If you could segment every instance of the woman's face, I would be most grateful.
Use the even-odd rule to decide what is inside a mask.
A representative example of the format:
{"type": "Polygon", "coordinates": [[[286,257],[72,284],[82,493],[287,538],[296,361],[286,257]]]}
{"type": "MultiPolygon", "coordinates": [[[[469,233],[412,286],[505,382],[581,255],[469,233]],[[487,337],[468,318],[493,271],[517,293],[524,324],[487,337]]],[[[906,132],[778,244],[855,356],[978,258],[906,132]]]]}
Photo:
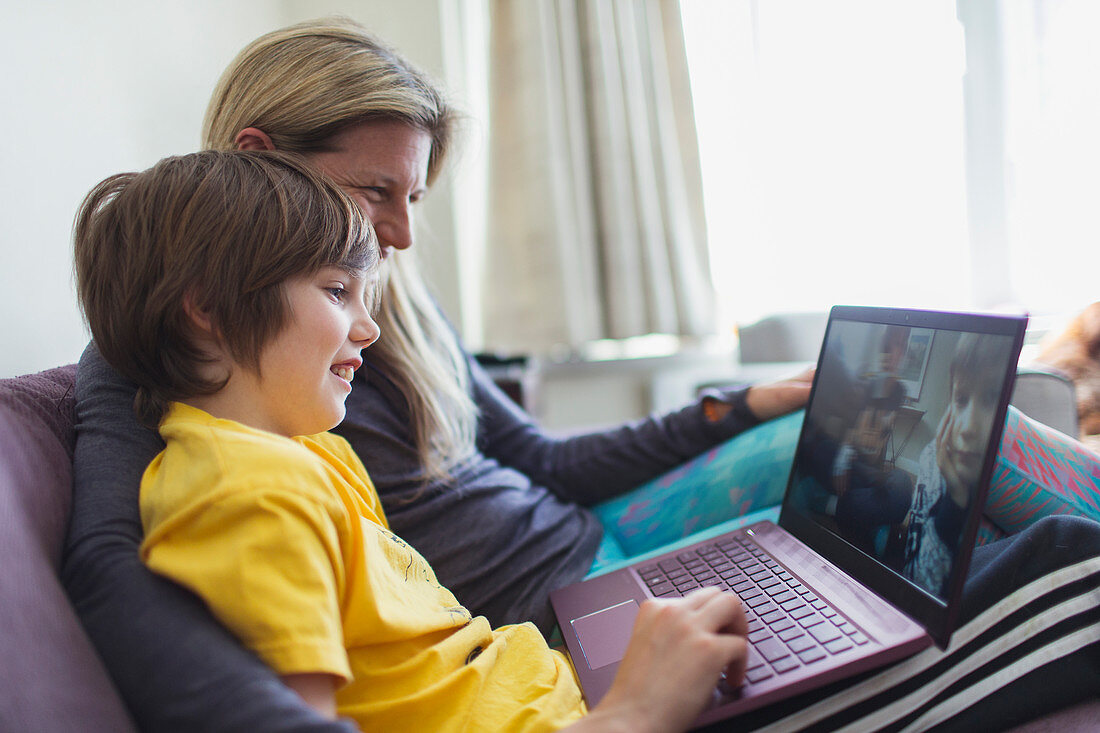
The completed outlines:
{"type": "Polygon", "coordinates": [[[399,121],[384,120],[366,122],[344,130],[331,139],[331,151],[311,154],[307,157],[356,201],[374,225],[384,260],[395,250],[405,250],[413,244],[414,206],[425,194],[428,163],[431,150],[431,137],[427,132],[399,121]]]}

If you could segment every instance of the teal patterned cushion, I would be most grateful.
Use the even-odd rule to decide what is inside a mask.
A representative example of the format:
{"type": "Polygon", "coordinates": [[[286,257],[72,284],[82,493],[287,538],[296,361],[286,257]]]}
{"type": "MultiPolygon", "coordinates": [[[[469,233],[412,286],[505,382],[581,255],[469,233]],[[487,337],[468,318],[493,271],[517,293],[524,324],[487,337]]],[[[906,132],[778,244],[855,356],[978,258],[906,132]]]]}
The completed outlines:
{"type": "MultiPolygon", "coordinates": [[[[745,514],[759,519],[761,510],[772,509],[782,500],[804,413],[799,412],[757,426],[627,494],[593,507],[606,532],[593,570],[604,570],[646,554],[663,552],[742,525],[745,514]]],[[[976,543],[980,545],[1020,531],[1044,516],[1059,513],[1079,514],[1100,520],[1100,456],[1077,441],[1031,419],[1010,406],[992,476],[988,500],[976,543]]]]}
{"type": "Polygon", "coordinates": [[[625,557],[632,557],[666,545],[737,517],[778,504],[784,493],[796,444],[801,428],[803,413],[799,412],[760,425],[708,451],[692,460],[625,495],[596,506],[594,510],[614,544],[625,557]]]}

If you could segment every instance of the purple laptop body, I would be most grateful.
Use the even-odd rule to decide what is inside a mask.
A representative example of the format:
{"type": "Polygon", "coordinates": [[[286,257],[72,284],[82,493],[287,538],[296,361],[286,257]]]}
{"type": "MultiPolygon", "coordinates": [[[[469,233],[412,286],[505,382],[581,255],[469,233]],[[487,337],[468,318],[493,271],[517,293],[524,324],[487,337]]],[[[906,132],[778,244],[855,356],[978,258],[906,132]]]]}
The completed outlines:
{"type": "MultiPolygon", "coordinates": [[[[1026,325],[1026,318],[868,308],[836,307],[831,315],[779,523],[761,522],[552,592],[551,601],[589,707],[597,705],[611,685],[627,644],[639,605],[651,597],[680,595],[675,586],[716,585],[742,596],[753,642],[747,679],[735,688],[721,681],[715,686],[712,704],[695,723],[703,726],[907,657],[935,642],[945,646],[957,619],[963,584],[1026,325]],[[994,386],[995,396],[981,468],[965,510],[952,562],[937,585],[911,570],[914,556],[905,540],[886,541],[884,528],[873,545],[861,544],[863,534],[853,535],[815,498],[829,479],[828,471],[815,470],[813,460],[822,442],[840,435],[842,406],[851,399],[843,390],[870,344],[886,327],[908,329],[909,352],[920,364],[906,366],[910,378],[905,402],[910,415],[920,414],[933,434],[945,414],[953,370],[948,357],[964,340],[959,334],[976,334],[995,346],[997,368],[979,373],[976,383],[994,386]]],[[[896,441],[891,466],[907,466],[896,441]]]]}
{"type": "MultiPolygon", "coordinates": [[[[819,596],[832,599],[832,605],[869,638],[868,642],[781,675],[775,673],[757,683],[747,683],[734,691],[717,684],[712,707],[697,720],[697,726],[736,715],[840,679],[903,658],[933,643],[925,629],[854,581],[771,522],[763,522],[741,530],[754,532],[757,543],[783,565],[807,569],[799,578],[819,596]]],[[[625,568],[561,590],[551,596],[558,620],[571,619],[561,628],[589,706],[597,705],[612,684],[640,603],[651,597],[638,569],[693,550],[700,546],[691,546],[630,568],[625,568]]]]}

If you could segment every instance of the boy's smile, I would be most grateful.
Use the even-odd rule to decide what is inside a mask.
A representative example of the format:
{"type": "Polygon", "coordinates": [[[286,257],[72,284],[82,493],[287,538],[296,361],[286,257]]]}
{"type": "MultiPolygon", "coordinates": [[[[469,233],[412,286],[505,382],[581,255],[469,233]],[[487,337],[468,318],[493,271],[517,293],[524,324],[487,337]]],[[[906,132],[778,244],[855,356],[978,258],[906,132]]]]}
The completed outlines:
{"type": "Polygon", "coordinates": [[[335,375],[349,383],[349,387],[354,374],[355,369],[360,365],[357,364],[355,365],[334,365],[331,370],[335,375]]]}

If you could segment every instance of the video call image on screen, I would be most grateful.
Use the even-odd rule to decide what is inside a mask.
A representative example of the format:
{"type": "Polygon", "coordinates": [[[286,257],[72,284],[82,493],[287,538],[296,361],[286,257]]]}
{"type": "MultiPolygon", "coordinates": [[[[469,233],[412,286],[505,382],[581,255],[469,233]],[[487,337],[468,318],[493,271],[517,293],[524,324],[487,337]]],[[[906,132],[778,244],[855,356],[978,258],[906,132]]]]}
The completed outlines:
{"type": "Polygon", "coordinates": [[[829,330],[819,369],[817,390],[806,422],[792,481],[791,506],[942,600],[948,592],[951,573],[970,504],[977,491],[1013,338],[914,327],[835,321],[829,330]]]}

